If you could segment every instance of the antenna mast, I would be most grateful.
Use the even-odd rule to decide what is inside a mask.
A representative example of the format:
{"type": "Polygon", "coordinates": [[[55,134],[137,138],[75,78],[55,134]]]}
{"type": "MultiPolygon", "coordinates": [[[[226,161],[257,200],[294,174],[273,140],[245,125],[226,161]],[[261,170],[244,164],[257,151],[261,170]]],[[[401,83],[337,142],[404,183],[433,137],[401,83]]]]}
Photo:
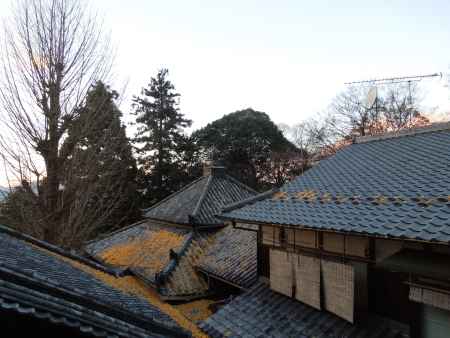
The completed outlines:
{"type": "Polygon", "coordinates": [[[443,74],[441,72],[439,73],[428,74],[422,75],[410,76],[386,78],[365,80],[348,82],[343,84],[351,86],[356,85],[367,86],[371,86],[371,87],[367,95],[367,103],[369,111],[375,108],[376,115],[378,113],[378,95],[377,86],[388,85],[400,83],[407,83],[409,96],[408,97],[408,104],[412,106],[411,85],[412,82],[418,82],[425,78],[429,78],[438,77],[442,78],[443,74]]]}
{"type": "MultiPolygon", "coordinates": [[[[410,105],[412,103],[411,90],[411,82],[418,82],[425,78],[429,78],[438,77],[442,78],[443,75],[441,71],[438,73],[412,76],[396,77],[366,80],[347,82],[343,84],[351,86],[354,85],[361,85],[363,86],[368,85],[373,87],[371,88],[375,88],[380,85],[387,85],[401,83],[408,83],[408,89],[409,95],[408,100],[410,105]]],[[[378,101],[376,95],[374,100],[367,98],[372,101],[372,105],[378,101]]],[[[368,95],[370,95],[371,90],[368,95]]],[[[376,93],[376,88],[375,91],[376,93]]]]}
{"type": "Polygon", "coordinates": [[[386,84],[405,83],[418,82],[425,78],[438,77],[442,78],[442,74],[441,72],[439,73],[430,74],[424,75],[410,76],[400,77],[396,77],[377,79],[375,79],[347,82],[343,84],[347,85],[353,85],[357,84],[366,85],[382,85],[386,84]]]}

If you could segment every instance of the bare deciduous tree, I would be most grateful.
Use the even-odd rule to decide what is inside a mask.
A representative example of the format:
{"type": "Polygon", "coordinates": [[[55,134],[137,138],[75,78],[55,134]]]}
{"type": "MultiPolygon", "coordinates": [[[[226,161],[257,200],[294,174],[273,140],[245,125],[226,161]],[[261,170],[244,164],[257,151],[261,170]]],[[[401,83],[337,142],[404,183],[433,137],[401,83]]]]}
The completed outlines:
{"type": "Polygon", "coordinates": [[[378,96],[374,104],[369,105],[366,99],[369,88],[365,87],[350,87],[345,91],[339,94],[332,102],[328,111],[328,123],[335,133],[343,138],[353,135],[361,136],[372,135],[389,131],[397,131],[401,129],[419,126],[429,123],[428,119],[420,113],[420,94],[417,85],[413,83],[405,84],[396,84],[390,85],[385,88],[378,88],[378,96]]]}
{"type": "MultiPolygon", "coordinates": [[[[90,194],[78,187],[77,193],[86,196],[84,202],[72,196],[67,201],[67,194],[60,193],[67,182],[62,173],[67,170],[67,162],[76,155],[74,147],[77,142],[66,142],[68,128],[77,118],[81,107],[91,86],[98,80],[104,80],[108,77],[112,63],[112,55],[109,36],[103,33],[102,25],[83,0],[23,0],[15,4],[12,18],[5,23],[2,45],[2,58],[0,86],[0,102],[3,108],[0,114],[0,127],[2,131],[0,138],[0,148],[4,160],[22,185],[21,190],[29,194],[31,203],[38,206],[39,214],[35,212],[23,219],[29,223],[23,225],[34,229],[27,231],[51,242],[60,242],[67,232],[80,231],[80,226],[84,221],[82,216],[90,202],[90,194]],[[69,211],[69,216],[63,221],[62,213],[69,211]]],[[[83,225],[92,227],[96,225],[90,222],[83,225]]],[[[90,123],[85,123],[86,128],[90,128],[90,123]]]]}
{"type": "Polygon", "coordinates": [[[335,153],[338,148],[340,137],[331,126],[331,124],[327,117],[322,117],[315,119],[309,119],[300,123],[290,126],[282,124],[280,128],[288,139],[299,148],[299,159],[296,166],[300,166],[301,174],[308,169],[317,161],[323,157],[335,153]]]}
{"type": "Polygon", "coordinates": [[[366,99],[369,89],[365,87],[350,87],[335,98],[325,114],[316,119],[311,119],[292,126],[284,125],[279,126],[288,139],[296,145],[300,150],[303,166],[302,171],[308,169],[315,161],[333,154],[338,150],[350,144],[354,136],[360,136],[373,135],[389,131],[397,131],[402,129],[426,125],[431,122],[419,112],[420,102],[420,94],[417,86],[413,83],[391,85],[378,92],[379,94],[374,104],[369,106],[366,99]]]}

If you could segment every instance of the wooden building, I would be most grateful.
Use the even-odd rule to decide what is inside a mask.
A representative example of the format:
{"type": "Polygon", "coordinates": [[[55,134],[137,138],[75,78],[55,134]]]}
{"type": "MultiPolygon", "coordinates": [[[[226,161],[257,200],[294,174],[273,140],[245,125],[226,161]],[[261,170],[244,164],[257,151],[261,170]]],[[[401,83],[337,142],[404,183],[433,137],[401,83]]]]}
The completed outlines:
{"type": "Polygon", "coordinates": [[[252,338],[265,333],[277,337],[291,336],[306,337],[450,337],[450,123],[442,123],[423,128],[371,137],[359,138],[352,144],[279,189],[247,200],[226,209],[222,216],[238,228],[256,232],[258,239],[258,272],[260,283],[247,294],[237,299],[202,324],[203,329],[218,336],[242,332],[252,338]],[[229,313],[240,310],[243,316],[239,319],[232,318],[229,313]],[[255,323],[250,328],[245,322],[255,323]]]}

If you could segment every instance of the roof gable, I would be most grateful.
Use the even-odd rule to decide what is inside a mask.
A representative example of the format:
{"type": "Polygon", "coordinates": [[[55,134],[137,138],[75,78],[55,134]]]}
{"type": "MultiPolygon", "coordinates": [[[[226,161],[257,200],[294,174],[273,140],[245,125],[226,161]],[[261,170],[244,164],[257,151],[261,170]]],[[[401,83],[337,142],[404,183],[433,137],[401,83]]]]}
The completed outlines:
{"type": "Polygon", "coordinates": [[[219,225],[224,223],[216,217],[224,206],[250,197],[256,194],[254,190],[228,175],[213,175],[202,176],[201,178],[195,181],[148,209],[144,210],[144,216],[147,218],[179,224],[192,225],[219,225]]]}
{"type": "Polygon", "coordinates": [[[196,224],[204,225],[217,224],[223,224],[223,221],[215,216],[221,214],[222,208],[228,205],[248,198],[254,196],[257,192],[228,175],[223,176],[212,176],[202,198],[198,204],[192,215],[193,219],[196,224]]]}
{"type": "Polygon", "coordinates": [[[190,224],[190,216],[193,212],[203,194],[208,182],[210,176],[206,177],[201,177],[180,190],[174,193],[148,209],[144,210],[144,217],[164,221],[180,224],[190,224]]]}

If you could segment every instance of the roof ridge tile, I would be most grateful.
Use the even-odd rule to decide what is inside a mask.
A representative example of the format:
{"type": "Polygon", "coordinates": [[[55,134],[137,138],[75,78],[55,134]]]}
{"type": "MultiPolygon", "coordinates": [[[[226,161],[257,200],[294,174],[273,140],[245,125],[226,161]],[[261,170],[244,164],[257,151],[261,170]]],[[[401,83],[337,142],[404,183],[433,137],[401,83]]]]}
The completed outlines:
{"type": "Polygon", "coordinates": [[[199,211],[203,202],[204,201],[208,191],[209,187],[216,176],[212,175],[207,175],[208,179],[204,187],[203,188],[202,194],[201,194],[193,211],[191,215],[190,215],[193,219],[194,223],[195,222],[195,218],[199,211]]]}

